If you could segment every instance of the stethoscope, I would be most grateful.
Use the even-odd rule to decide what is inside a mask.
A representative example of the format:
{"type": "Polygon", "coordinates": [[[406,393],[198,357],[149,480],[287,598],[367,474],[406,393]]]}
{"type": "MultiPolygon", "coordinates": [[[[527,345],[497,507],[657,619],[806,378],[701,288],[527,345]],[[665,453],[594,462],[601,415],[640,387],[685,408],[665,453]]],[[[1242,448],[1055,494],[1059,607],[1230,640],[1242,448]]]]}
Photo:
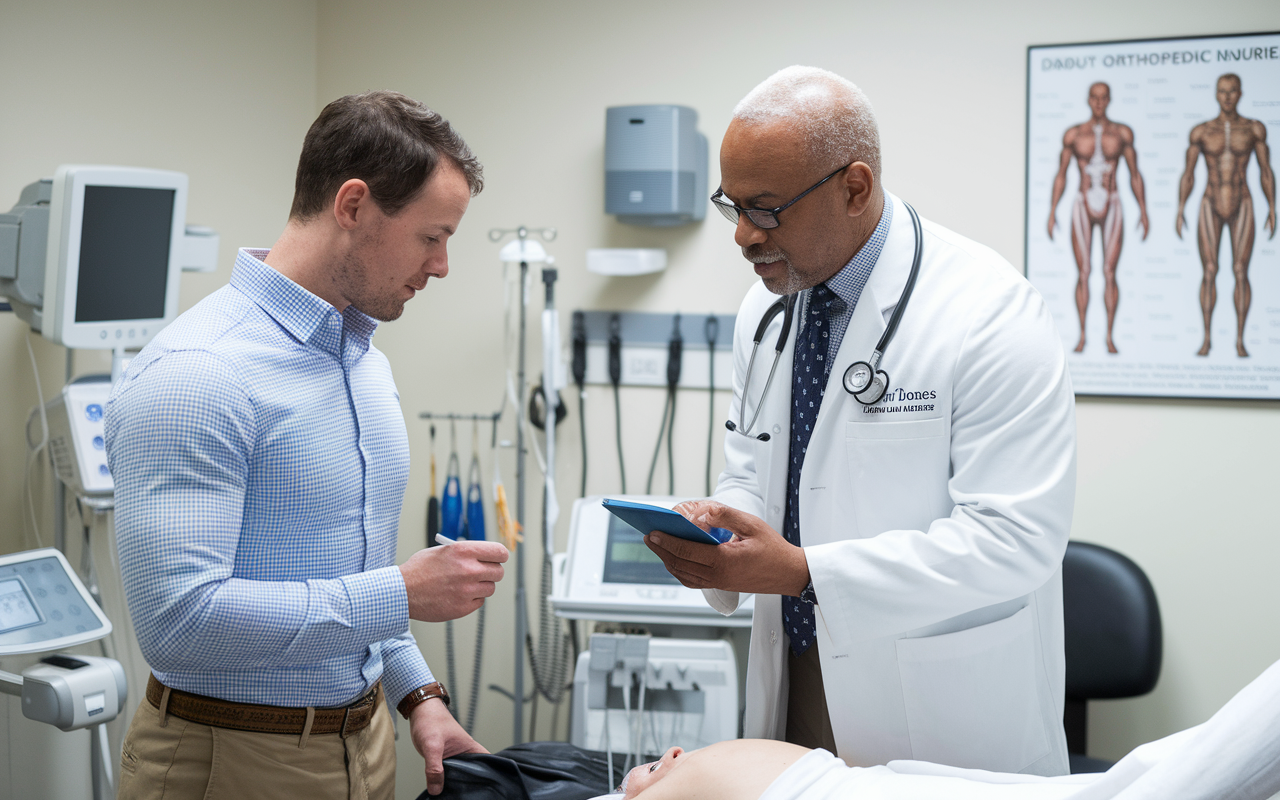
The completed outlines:
{"type": "MultiPolygon", "coordinates": [[[[748,362],[744,383],[744,394],[738,422],[726,421],[726,429],[766,442],[771,439],[768,433],[751,434],[751,430],[757,421],[770,388],[793,322],[798,292],[779,299],[766,310],[753,337],[753,349],[748,362]],[[768,326],[780,313],[784,315],[782,327],[777,340],[772,366],[759,400],[749,421],[744,422],[747,408],[747,393],[757,352],[768,326]]],[[[918,215],[910,204],[904,203],[911,217],[914,233],[914,252],[911,270],[901,296],[887,326],[868,360],[855,362],[846,369],[842,378],[842,386],[862,405],[873,405],[884,397],[890,387],[890,377],[886,371],[879,369],[885,350],[896,332],[917,280],[922,254],[922,230],[918,215]]]]}

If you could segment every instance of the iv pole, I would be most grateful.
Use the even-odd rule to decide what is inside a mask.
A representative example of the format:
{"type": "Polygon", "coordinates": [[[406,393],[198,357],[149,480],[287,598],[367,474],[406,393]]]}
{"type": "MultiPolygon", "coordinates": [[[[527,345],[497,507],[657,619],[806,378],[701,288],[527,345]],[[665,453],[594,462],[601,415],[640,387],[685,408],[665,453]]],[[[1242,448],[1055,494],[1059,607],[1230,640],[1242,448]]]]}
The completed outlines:
{"type": "MultiPolygon", "coordinates": [[[[501,249],[500,258],[504,263],[519,262],[519,336],[517,364],[517,380],[515,401],[517,417],[516,468],[516,518],[522,529],[525,521],[525,458],[524,425],[521,416],[526,387],[526,316],[528,301],[527,280],[530,263],[545,263],[550,260],[541,245],[529,238],[530,233],[537,233],[544,241],[553,241],[557,233],[554,228],[532,229],[522,226],[512,230],[492,229],[488,235],[491,242],[497,242],[511,232],[518,236],[501,249]]],[[[524,661],[527,632],[527,596],[525,584],[523,543],[516,543],[515,649],[513,685],[513,744],[523,744],[524,661]]]]}

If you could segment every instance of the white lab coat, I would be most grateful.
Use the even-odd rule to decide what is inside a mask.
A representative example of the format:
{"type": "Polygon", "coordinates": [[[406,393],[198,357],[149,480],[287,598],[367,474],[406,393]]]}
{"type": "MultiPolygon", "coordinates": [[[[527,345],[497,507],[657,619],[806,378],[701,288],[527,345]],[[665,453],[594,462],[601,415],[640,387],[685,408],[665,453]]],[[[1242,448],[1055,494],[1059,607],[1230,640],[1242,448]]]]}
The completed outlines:
{"type": "MultiPolygon", "coordinates": [[[[922,262],[916,288],[882,364],[891,377],[891,394],[868,410],[843,389],[842,376],[849,363],[869,358],[905,285],[915,247],[911,220],[902,202],[885,195],[895,206],[888,238],[839,347],[803,467],[799,492],[801,538],[818,602],[816,625],[825,691],[839,756],[850,765],[876,765],[903,758],[1007,772],[1063,775],[1068,769],[1063,721],[1064,674],[1061,568],[1073,509],[1076,464],[1073,392],[1060,339],[1042,299],[1026,280],[993,250],[924,221],[922,262]]],[[[793,344],[801,317],[799,313],[754,431],[770,433],[768,443],[727,433],[726,462],[714,497],[782,529],[786,495],[793,344]]],[[[746,688],[745,737],[782,738],[786,729],[787,646],[778,597],[756,597],[746,688]]],[[[735,328],[733,420],[737,422],[752,335],[774,296],[759,284],[746,295],[735,328]]],[[[749,415],[759,401],[783,319],[780,314],[765,333],[748,392],[749,415]]],[[[738,593],[705,590],[712,607],[729,614],[743,599],[738,593]]]]}

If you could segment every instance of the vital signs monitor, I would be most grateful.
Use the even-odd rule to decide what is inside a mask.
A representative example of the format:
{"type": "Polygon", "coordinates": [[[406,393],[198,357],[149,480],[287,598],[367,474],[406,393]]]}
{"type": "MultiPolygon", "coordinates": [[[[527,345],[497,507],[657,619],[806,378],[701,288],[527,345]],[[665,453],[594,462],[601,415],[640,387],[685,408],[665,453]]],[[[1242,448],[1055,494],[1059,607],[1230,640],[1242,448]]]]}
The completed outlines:
{"type": "MultiPolygon", "coordinates": [[[[645,544],[641,532],[610,512],[602,503],[602,496],[580,498],[574,503],[567,553],[557,559],[551,603],[557,615],[566,618],[626,622],[642,624],[707,625],[721,627],[750,627],[754,601],[750,598],[730,616],[725,616],[711,608],[700,590],[685,587],[667,571],[661,561],[645,544]]],[[[670,497],[628,496],[615,499],[670,508],[688,498],[670,497]]]]}

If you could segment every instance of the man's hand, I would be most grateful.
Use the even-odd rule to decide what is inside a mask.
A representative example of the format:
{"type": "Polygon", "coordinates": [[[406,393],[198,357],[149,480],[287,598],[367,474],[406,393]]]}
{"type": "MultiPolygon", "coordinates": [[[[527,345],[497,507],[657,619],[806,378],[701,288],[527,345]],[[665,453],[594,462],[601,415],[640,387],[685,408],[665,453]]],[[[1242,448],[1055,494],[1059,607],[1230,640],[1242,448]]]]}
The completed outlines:
{"type": "Polygon", "coordinates": [[[480,541],[461,541],[418,551],[399,567],[406,585],[410,619],[431,622],[440,622],[460,618],[480,608],[486,598],[493,595],[496,583],[502,579],[504,572],[502,565],[510,554],[501,543],[480,541]]]}
{"type": "Polygon", "coordinates": [[[442,792],[444,781],[443,759],[462,753],[485,753],[489,752],[464,731],[440,699],[433,698],[419,704],[410,713],[411,738],[416,749],[424,759],[428,794],[437,795],[442,792]]]}
{"type": "Polygon", "coordinates": [[[669,572],[688,588],[799,596],[810,580],[808,566],[802,549],[792,545],[761,519],[714,501],[701,500],[682,503],[674,508],[700,528],[720,527],[733,531],[735,538],[721,545],[700,544],[655,531],[645,537],[646,544],[663,562],[669,572]]]}

